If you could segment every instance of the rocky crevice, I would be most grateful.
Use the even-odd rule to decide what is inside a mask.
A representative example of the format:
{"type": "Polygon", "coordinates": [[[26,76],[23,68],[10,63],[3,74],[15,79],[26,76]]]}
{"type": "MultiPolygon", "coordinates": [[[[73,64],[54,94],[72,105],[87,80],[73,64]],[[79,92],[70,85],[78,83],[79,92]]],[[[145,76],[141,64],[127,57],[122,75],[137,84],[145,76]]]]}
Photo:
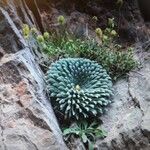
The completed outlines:
{"type": "Polygon", "coordinates": [[[42,23],[42,19],[41,18],[39,9],[37,5],[37,1],[35,0],[32,1],[28,0],[24,0],[25,5],[27,5],[30,10],[30,12],[31,10],[36,20],[37,25],[38,25],[41,32],[44,32],[43,24],[42,23]]]}
{"type": "Polygon", "coordinates": [[[130,97],[134,104],[135,109],[136,107],[141,111],[142,115],[143,117],[144,115],[144,114],[143,110],[142,110],[139,102],[137,98],[133,96],[131,91],[130,90],[130,80],[128,78],[128,92],[130,97]]]}

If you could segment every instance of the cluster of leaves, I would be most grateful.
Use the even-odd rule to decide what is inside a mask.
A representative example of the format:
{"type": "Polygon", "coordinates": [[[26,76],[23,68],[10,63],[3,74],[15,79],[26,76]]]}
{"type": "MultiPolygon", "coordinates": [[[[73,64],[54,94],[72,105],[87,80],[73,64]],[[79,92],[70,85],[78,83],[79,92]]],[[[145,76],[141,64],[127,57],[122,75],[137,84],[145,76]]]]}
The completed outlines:
{"type": "Polygon", "coordinates": [[[42,35],[38,35],[34,33],[36,33],[36,29],[34,28],[29,29],[28,25],[24,25],[23,31],[24,35],[26,38],[31,34],[28,33],[32,33],[36,39],[38,43],[41,48],[52,60],[56,60],[60,58],[75,57],[80,57],[87,58],[93,60],[95,60],[104,67],[114,80],[124,75],[134,68],[137,64],[135,60],[133,59],[133,55],[132,48],[123,49],[121,45],[115,43],[114,40],[118,35],[114,28],[115,27],[114,18],[109,18],[108,21],[108,28],[102,31],[99,27],[95,31],[97,38],[98,36],[99,42],[94,39],[78,39],[71,34],[68,34],[64,26],[65,22],[65,18],[63,16],[59,16],[58,19],[58,23],[60,24],[60,28],[59,32],[55,32],[51,33],[46,32],[42,35]]]}
{"type": "Polygon", "coordinates": [[[106,136],[106,132],[102,130],[97,122],[92,122],[94,123],[89,124],[85,121],[80,122],[76,123],[72,126],[72,127],[64,129],[63,132],[64,137],[65,135],[65,140],[68,141],[69,137],[70,139],[72,135],[75,136],[79,137],[82,141],[83,143],[88,144],[88,148],[89,150],[93,150],[94,148],[94,146],[93,146],[96,140],[96,138],[104,138],[106,136]]]}
{"type": "Polygon", "coordinates": [[[114,80],[115,80],[124,75],[137,66],[137,62],[134,60],[133,55],[133,49],[131,48],[129,48],[123,51],[121,45],[115,44],[114,43],[104,44],[100,46],[99,47],[98,43],[93,40],[92,42],[91,40],[86,42],[85,41],[82,51],[80,52],[80,56],[83,57],[93,60],[95,60],[103,66],[107,71],[113,79],[114,80]]]}
{"type": "Polygon", "coordinates": [[[114,80],[124,75],[137,66],[137,62],[134,60],[133,56],[133,52],[131,48],[125,49],[127,50],[122,50],[122,46],[117,44],[111,43],[108,44],[108,42],[104,44],[100,45],[93,39],[94,40],[88,39],[84,40],[84,41],[80,39],[69,39],[67,40],[63,38],[60,41],[52,42],[51,41],[47,42],[41,43],[41,47],[42,47],[44,52],[54,59],[56,59],[64,57],[64,58],[71,57],[79,57],[86,58],[97,61],[99,63],[105,68],[114,80]]]}
{"type": "Polygon", "coordinates": [[[60,111],[64,114],[66,118],[71,118],[79,120],[80,119],[84,118],[88,118],[92,116],[94,117],[103,113],[103,108],[108,105],[111,101],[110,102],[110,98],[113,94],[112,93],[112,83],[111,79],[107,73],[105,69],[104,69],[97,63],[93,61],[87,59],[79,58],[65,58],[53,63],[47,73],[46,77],[47,85],[52,101],[59,111],[60,111]]]}

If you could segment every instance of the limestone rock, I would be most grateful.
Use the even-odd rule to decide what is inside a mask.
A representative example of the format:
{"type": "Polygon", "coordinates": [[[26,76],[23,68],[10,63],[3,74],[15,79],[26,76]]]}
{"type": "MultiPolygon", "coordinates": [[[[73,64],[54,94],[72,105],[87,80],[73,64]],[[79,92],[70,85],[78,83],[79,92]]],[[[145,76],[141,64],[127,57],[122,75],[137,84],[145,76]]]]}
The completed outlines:
{"type": "Polygon", "coordinates": [[[13,20],[17,15],[12,12],[14,16],[12,19],[8,11],[9,8],[11,11],[10,5],[15,9],[15,3],[20,1],[12,1],[6,6],[10,8],[0,7],[0,150],[39,150],[63,150],[67,149],[67,148],[63,141],[62,134],[60,130],[52,108],[50,104],[49,99],[46,95],[45,88],[44,76],[38,64],[38,58],[35,54],[32,49],[27,46],[26,42],[22,36],[16,25],[13,20]]]}

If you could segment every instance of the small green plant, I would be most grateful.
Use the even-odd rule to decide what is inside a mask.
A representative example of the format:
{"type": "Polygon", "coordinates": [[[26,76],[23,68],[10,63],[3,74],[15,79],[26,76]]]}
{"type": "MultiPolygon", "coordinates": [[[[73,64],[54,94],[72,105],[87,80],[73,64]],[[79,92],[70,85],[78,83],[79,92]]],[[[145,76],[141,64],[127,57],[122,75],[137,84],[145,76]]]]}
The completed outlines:
{"type": "Polygon", "coordinates": [[[93,16],[92,18],[94,21],[98,21],[98,20],[97,16],[93,16]]]}
{"type": "Polygon", "coordinates": [[[60,25],[64,25],[65,24],[65,20],[64,16],[60,15],[61,16],[58,16],[57,20],[60,25]]]}
{"type": "MultiPolygon", "coordinates": [[[[133,53],[132,49],[130,49],[123,51],[119,51],[119,50],[117,51],[113,50],[113,51],[106,48],[106,51],[105,52],[101,51],[99,54],[99,56],[98,61],[101,62],[106,70],[108,70],[111,76],[113,76],[114,81],[115,80],[119,78],[124,75],[137,66],[137,62],[133,59],[133,53]]],[[[117,46],[121,47],[119,46],[121,45],[113,45],[117,50],[117,46]]]]}
{"type": "MultiPolygon", "coordinates": [[[[133,52],[134,51],[129,48],[123,49],[121,45],[117,44],[116,44],[114,39],[118,37],[118,35],[114,28],[116,26],[115,23],[114,18],[109,18],[108,21],[108,26],[107,28],[103,30],[100,28],[96,28],[95,32],[96,34],[100,39],[99,43],[94,39],[78,39],[71,34],[67,32],[66,28],[63,22],[64,18],[63,16],[59,16],[58,19],[60,23],[63,26],[60,26],[60,30],[57,31],[59,32],[54,32],[50,33],[46,32],[42,35],[37,35],[33,34],[41,50],[47,54],[50,58],[50,59],[54,61],[60,58],[76,57],[80,57],[90,59],[96,61],[100,64],[105,68],[112,78],[114,80],[115,80],[124,75],[137,66],[136,62],[133,58],[133,52]]],[[[26,39],[30,40],[29,36],[32,35],[32,27],[30,30],[29,26],[25,25],[24,24],[23,33],[26,39]]]]}
{"type": "Polygon", "coordinates": [[[118,0],[116,1],[116,5],[117,5],[119,9],[123,6],[124,0],[118,0]]]}
{"type": "Polygon", "coordinates": [[[33,35],[37,34],[38,30],[34,27],[30,29],[30,31],[33,35]]]}
{"type": "Polygon", "coordinates": [[[22,31],[23,31],[23,35],[25,39],[28,39],[30,34],[30,29],[28,25],[27,24],[23,24],[22,31]]]}
{"type": "Polygon", "coordinates": [[[68,139],[72,136],[74,136],[80,138],[81,140],[84,144],[88,144],[88,149],[90,150],[94,150],[94,144],[96,140],[96,138],[104,138],[106,136],[106,132],[102,130],[97,122],[94,122],[90,124],[85,121],[81,121],[83,122],[75,123],[72,127],[68,128],[67,128],[63,130],[63,134],[65,138],[66,141],[68,141],[68,139]]]}
{"type": "Polygon", "coordinates": [[[45,40],[49,40],[50,36],[51,35],[47,32],[44,32],[43,36],[45,40]]]}
{"type": "Polygon", "coordinates": [[[68,58],[66,59],[61,59],[55,63],[53,63],[47,73],[46,79],[49,91],[52,99],[54,99],[52,103],[68,118],[75,118],[78,120],[82,118],[87,118],[91,116],[96,116],[102,114],[103,112],[104,107],[108,105],[111,101],[110,102],[110,98],[112,95],[112,84],[111,79],[104,69],[98,64],[95,62],[91,61],[87,59],[77,58],[68,58]]]}
{"type": "Polygon", "coordinates": [[[101,39],[102,39],[103,35],[103,33],[101,29],[102,28],[96,28],[96,30],[95,31],[97,36],[101,39]]]}
{"type": "Polygon", "coordinates": [[[98,45],[96,41],[89,41],[85,42],[83,47],[82,48],[82,52],[81,50],[80,56],[85,57],[92,60],[95,60],[103,66],[114,80],[118,79],[119,78],[124,75],[137,66],[137,62],[134,60],[133,55],[133,49],[131,48],[125,49],[127,50],[122,50],[122,46],[117,44],[111,43],[110,44],[109,39],[102,44],[103,45],[98,45]]]}
{"type": "Polygon", "coordinates": [[[115,23],[114,18],[108,18],[108,27],[113,29],[115,27],[115,23]]]}
{"type": "Polygon", "coordinates": [[[42,35],[38,35],[37,37],[37,41],[40,43],[44,43],[44,37],[42,35]]]}
{"type": "Polygon", "coordinates": [[[102,44],[100,45],[93,39],[89,39],[83,40],[69,37],[63,37],[60,39],[54,39],[56,40],[51,39],[47,41],[46,40],[42,43],[39,43],[41,49],[53,59],[55,60],[59,58],[60,57],[81,57],[97,61],[99,63],[104,67],[114,80],[115,80],[123,75],[124,75],[137,66],[136,62],[133,58],[133,50],[129,48],[125,50],[122,50],[122,46],[117,44],[113,43],[112,38],[117,34],[115,30],[109,30],[109,32],[108,29],[103,32],[106,34],[103,34],[102,39],[102,44]]]}

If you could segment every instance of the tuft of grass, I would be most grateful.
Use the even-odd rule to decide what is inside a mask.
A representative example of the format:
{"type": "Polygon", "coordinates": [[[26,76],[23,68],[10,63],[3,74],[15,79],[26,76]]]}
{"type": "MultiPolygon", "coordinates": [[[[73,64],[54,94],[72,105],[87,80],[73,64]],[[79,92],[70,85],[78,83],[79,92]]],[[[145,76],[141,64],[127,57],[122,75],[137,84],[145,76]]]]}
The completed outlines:
{"type": "Polygon", "coordinates": [[[65,37],[60,38],[62,39],[56,38],[52,38],[47,41],[40,43],[39,44],[41,48],[50,58],[57,59],[61,57],[65,58],[70,57],[79,57],[86,58],[97,61],[100,64],[104,67],[114,80],[124,75],[137,66],[137,64],[133,57],[133,49],[129,48],[123,51],[121,45],[116,44],[106,40],[103,44],[99,45],[94,39],[87,39],[83,40],[74,38],[68,36],[67,38],[65,37]]]}
{"type": "MultiPolygon", "coordinates": [[[[114,39],[118,37],[118,33],[114,30],[115,26],[114,18],[108,18],[108,27],[104,30],[102,32],[101,28],[96,28],[95,33],[98,39],[97,41],[94,39],[80,39],[76,38],[73,34],[67,32],[65,28],[65,26],[61,25],[60,29],[58,31],[54,31],[51,33],[46,32],[42,35],[36,35],[32,33],[32,27],[30,30],[28,25],[24,25],[23,28],[23,33],[26,39],[29,35],[33,35],[42,51],[47,54],[50,58],[50,59],[55,61],[56,60],[60,58],[75,57],[80,57],[89,59],[94,60],[101,64],[107,71],[114,80],[118,79],[120,77],[125,75],[131,70],[137,66],[137,62],[134,60],[133,55],[133,51],[131,48],[123,49],[121,45],[116,44],[114,39]]],[[[58,19],[60,22],[64,22],[65,18],[63,16],[59,16],[58,19]]]]}
{"type": "Polygon", "coordinates": [[[75,123],[74,126],[67,128],[66,127],[63,131],[63,135],[65,140],[68,141],[71,136],[73,136],[81,139],[81,140],[85,145],[86,147],[86,143],[88,145],[88,149],[90,150],[94,150],[94,144],[96,140],[96,138],[102,138],[106,137],[106,133],[107,134],[104,130],[103,131],[97,122],[94,122],[90,124],[85,121],[83,121],[81,122],[75,123]]]}

